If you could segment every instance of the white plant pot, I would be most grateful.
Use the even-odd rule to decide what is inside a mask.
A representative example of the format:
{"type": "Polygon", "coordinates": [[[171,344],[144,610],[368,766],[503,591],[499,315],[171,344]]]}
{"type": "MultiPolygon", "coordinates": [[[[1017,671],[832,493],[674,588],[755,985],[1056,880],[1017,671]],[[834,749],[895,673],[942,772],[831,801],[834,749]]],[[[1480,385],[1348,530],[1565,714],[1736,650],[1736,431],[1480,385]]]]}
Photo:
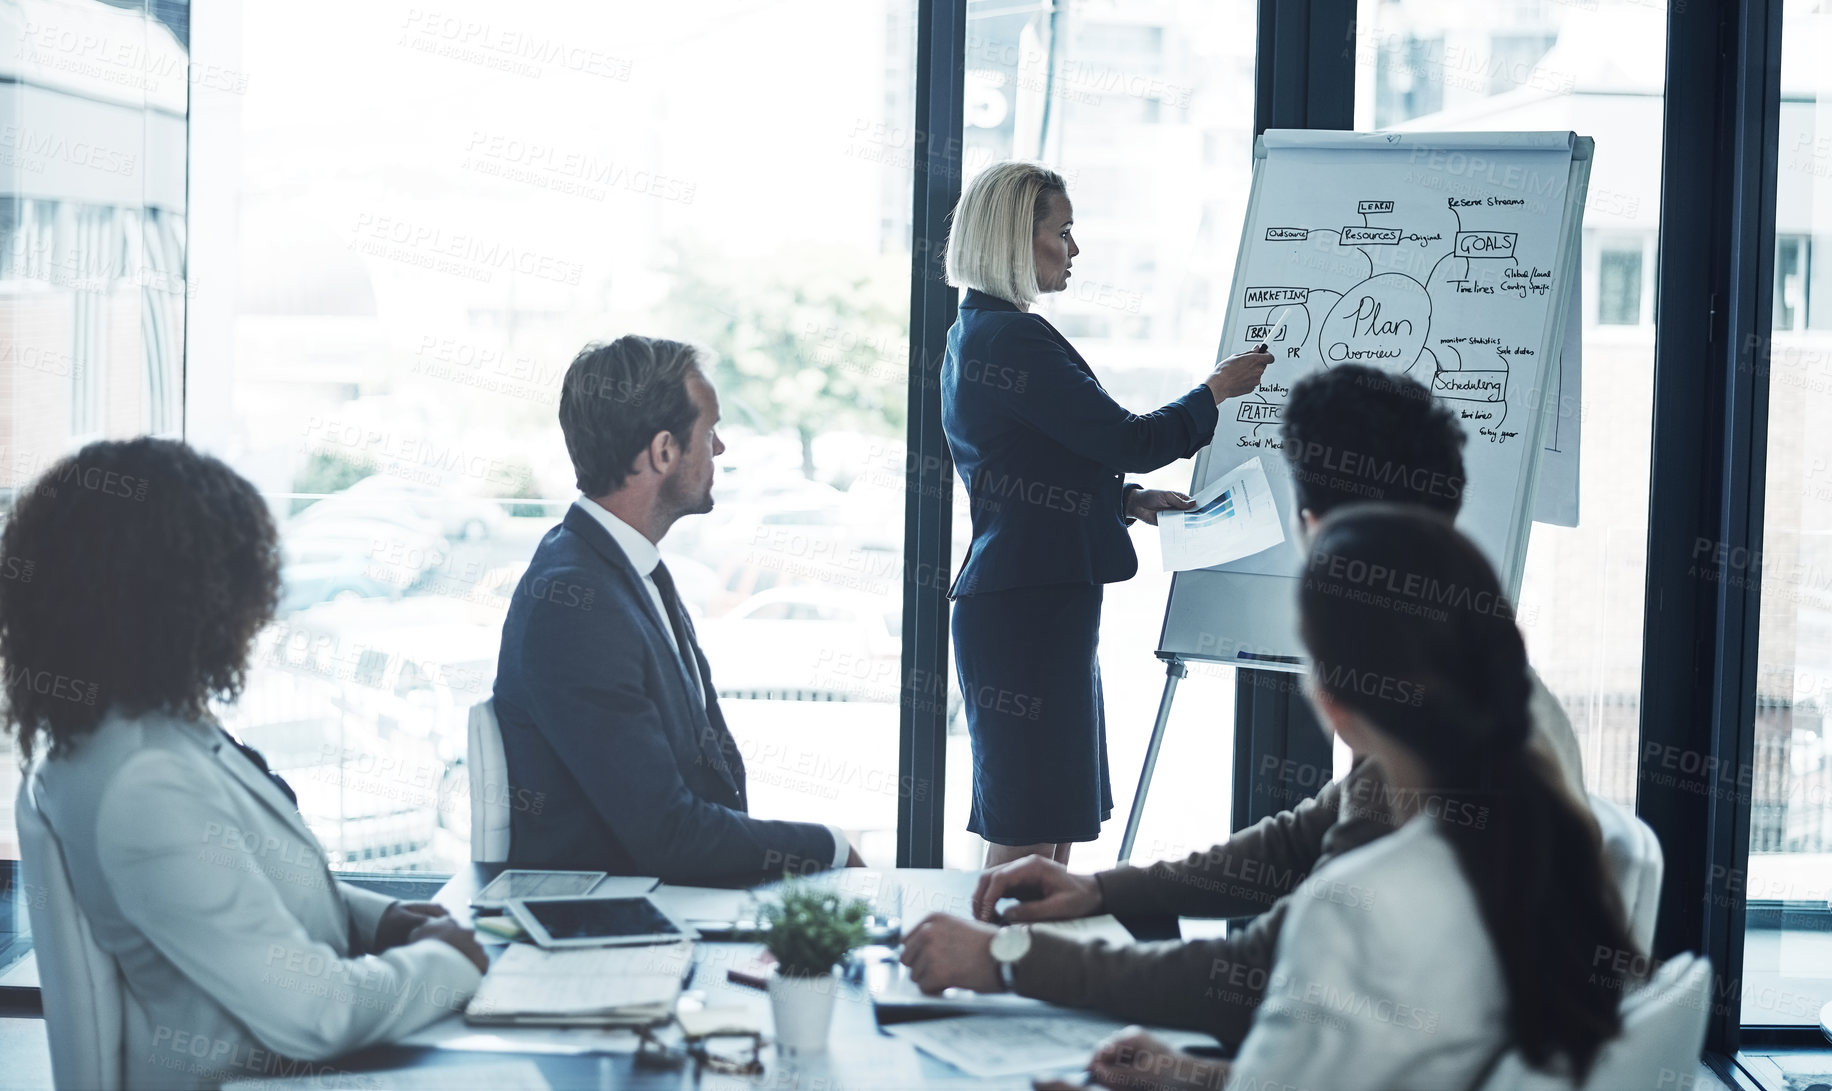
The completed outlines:
{"type": "Polygon", "coordinates": [[[839,987],[838,974],[832,971],[821,977],[791,977],[772,970],[767,982],[775,1029],[775,1042],[779,1055],[787,1057],[822,1053],[826,1050],[835,996],[839,987]]]}

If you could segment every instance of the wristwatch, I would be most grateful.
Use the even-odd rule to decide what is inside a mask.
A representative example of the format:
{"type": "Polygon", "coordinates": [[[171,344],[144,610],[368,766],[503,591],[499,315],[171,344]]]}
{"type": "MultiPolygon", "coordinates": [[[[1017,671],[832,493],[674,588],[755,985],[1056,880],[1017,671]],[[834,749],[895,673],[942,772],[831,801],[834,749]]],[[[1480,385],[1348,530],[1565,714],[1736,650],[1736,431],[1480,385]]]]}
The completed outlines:
{"type": "Polygon", "coordinates": [[[1016,991],[1012,967],[1030,951],[1032,938],[1029,924],[1005,925],[995,933],[990,945],[990,953],[998,964],[1001,980],[1008,991],[1016,991]]]}

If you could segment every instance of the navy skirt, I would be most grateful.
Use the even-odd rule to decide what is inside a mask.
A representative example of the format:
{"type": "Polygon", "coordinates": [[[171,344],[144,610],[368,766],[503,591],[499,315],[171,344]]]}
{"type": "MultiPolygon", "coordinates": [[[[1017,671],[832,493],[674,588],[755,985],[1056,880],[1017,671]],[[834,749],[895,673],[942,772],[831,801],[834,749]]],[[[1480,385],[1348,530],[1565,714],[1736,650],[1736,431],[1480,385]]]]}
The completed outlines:
{"type": "Polygon", "coordinates": [[[968,830],[1002,846],[1093,841],[1112,809],[1097,650],[1103,587],[1095,583],[1013,589],[965,596],[954,602],[952,621],[953,647],[972,747],[973,797],[968,830]]]}

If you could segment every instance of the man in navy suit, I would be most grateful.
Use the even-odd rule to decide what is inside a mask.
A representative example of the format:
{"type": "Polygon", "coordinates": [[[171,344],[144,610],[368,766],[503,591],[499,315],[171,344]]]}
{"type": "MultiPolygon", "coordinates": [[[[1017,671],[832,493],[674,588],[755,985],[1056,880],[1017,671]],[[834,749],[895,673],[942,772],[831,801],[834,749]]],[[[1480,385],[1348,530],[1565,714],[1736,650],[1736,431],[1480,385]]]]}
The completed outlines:
{"type": "Polygon", "coordinates": [[[841,831],[821,824],[756,819],[748,815],[744,764],[721,713],[711,674],[657,545],[679,518],[713,509],[714,458],[725,450],[713,429],[719,417],[718,398],[702,369],[700,349],[680,342],[630,335],[582,349],[564,378],[559,417],[581,496],[538,547],[513,597],[504,628],[494,695],[513,794],[510,864],[517,867],[601,870],[679,882],[771,879],[862,862],[841,831]]]}

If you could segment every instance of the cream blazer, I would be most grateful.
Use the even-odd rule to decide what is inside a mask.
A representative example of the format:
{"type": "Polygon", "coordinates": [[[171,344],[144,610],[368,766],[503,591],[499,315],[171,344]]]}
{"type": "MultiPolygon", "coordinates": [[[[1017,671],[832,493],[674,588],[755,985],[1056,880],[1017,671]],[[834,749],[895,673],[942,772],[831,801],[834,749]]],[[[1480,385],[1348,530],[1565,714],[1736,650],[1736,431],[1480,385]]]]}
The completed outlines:
{"type": "Polygon", "coordinates": [[[1311,875],[1290,897],[1290,913],[1279,935],[1275,963],[1264,997],[1234,1063],[1227,1086],[1249,1091],[1287,1087],[1358,1091],[1468,1091],[1510,1041],[1507,992],[1499,960],[1453,850],[1433,818],[1417,816],[1390,835],[1335,858],[1311,875]]]}
{"type": "Polygon", "coordinates": [[[99,946],[117,961],[126,997],[123,1074],[127,1088],[210,1087],[227,1079],[322,1072],[337,1055],[397,1038],[462,1008],[482,977],[469,960],[446,943],[428,940],[370,955],[379,921],[392,899],[339,882],[292,803],[211,723],[153,714],[134,717],[111,716],[70,753],[41,762],[39,804],[62,846],[73,890],[99,946]]]}

